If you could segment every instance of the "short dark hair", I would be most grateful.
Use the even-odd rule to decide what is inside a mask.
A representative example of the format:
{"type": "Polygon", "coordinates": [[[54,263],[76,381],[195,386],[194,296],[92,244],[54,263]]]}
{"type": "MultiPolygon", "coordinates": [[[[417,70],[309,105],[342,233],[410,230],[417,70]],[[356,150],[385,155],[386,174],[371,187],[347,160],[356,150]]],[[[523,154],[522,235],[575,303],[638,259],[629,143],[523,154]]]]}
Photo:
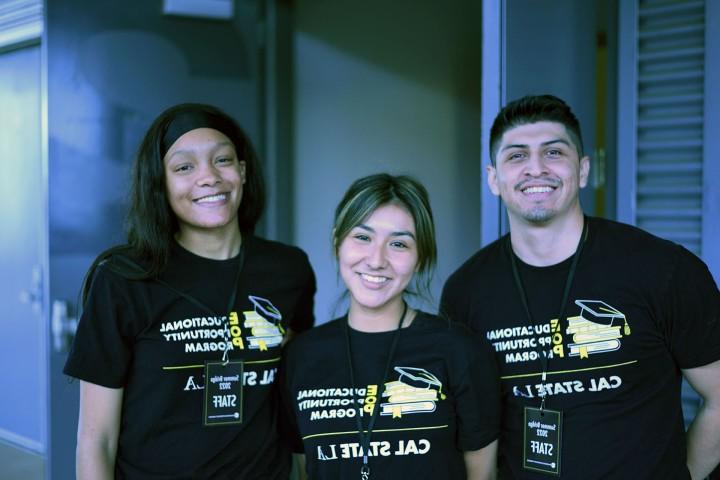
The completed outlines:
{"type": "Polygon", "coordinates": [[[429,300],[430,296],[429,288],[437,256],[434,221],[427,191],[421,183],[412,177],[403,175],[395,176],[385,173],[380,173],[358,179],[351,185],[336,208],[333,225],[333,250],[337,258],[340,245],[353,228],[360,224],[377,209],[388,204],[398,205],[406,209],[414,220],[417,238],[418,258],[416,285],[421,294],[429,300]]]}
{"type": "Polygon", "coordinates": [[[580,126],[577,118],[568,105],[561,99],[552,95],[546,94],[544,95],[528,95],[513,101],[504,106],[496,117],[491,128],[489,146],[491,162],[495,165],[497,155],[503,135],[507,131],[517,126],[545,121],[556,122],[563,125],[577,149],[579,157],[583,158],[583,146],[580,126]]]}

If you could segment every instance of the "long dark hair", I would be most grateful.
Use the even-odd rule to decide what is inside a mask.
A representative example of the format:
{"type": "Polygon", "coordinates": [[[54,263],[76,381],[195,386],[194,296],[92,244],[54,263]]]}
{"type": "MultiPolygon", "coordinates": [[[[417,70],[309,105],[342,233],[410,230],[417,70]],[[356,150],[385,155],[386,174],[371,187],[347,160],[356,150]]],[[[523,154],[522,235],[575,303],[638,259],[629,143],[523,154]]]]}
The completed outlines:
{"type": "Polygon", "coordinates": [[[243,189],[243,198],[237,214],[240,231],[245,234],[252,234],[264,209],[265,201],[265,189],[259,159],[248,136],[231,117],[216,107],[202,104],[185,103],[168,108],[157,117],[147,131],[139,146],[132,170],[128,212],[126,218],[127,244],[110,248],[99,255],[90,267],[84,279],[81,292],[84,305],[95,270],[102,263],[107,263],[112,270],[127,278],[134,279],[152,278],[160,274],[166,268],[172,243],[179,226],[177,218],[171,208],[167,198],[164,158],[171,140],[183,132],[182,127],[200,119],[200,123],[195,128],[205,126],[219,130],[233,142],[239,160],[245,160],[246,179],[243,189]],[[124,261],[110,261],[114,257],[120,257],[124,261]]]}

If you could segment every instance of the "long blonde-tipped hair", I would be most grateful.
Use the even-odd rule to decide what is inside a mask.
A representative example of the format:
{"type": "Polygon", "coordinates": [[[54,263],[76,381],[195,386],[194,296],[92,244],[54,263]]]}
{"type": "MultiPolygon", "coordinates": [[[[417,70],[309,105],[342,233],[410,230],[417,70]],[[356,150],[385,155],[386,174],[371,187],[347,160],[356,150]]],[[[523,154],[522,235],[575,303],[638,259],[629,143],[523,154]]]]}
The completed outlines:
{"type": "Polygon", "coordinates": [[[380,173],[357,179],[349,188],[335,210],[332,234],[332,242],[335,258],[337,258],[340,245],[353,228],[359,225],[380,207],[390,204],[398,205],[406,209],[412,217],[415,224],[418,259],[417,271],[414,280],[417,291],[407,291],[412,294],[419,294],[427,300],[431,300],[430,285],[437,259],[434,221],[427,191],[421,183],[412,177],[404,175],[395,176],[385,173],[380,173]]]}

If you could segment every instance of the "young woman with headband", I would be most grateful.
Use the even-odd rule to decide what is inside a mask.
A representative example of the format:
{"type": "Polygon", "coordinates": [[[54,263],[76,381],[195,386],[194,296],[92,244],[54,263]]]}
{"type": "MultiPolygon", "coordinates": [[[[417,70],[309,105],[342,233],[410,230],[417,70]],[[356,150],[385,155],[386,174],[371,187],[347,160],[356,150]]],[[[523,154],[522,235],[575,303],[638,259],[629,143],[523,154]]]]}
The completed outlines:
{"type": "Polygon", "coordinates": [[[83,286],[84,309],[64,373],[81,380],[76,476],[81,479],[138,478],[148,479],[243,478],[286,479],[289,471],[289,454],[278,441],[276,431],[276,404],[271,396],[282,345],[291,333],[308,329],[313,323],[314,274],[303,251],[252,235],[264,204],[264,187],[258,159],[247,136],[228,115],[210,105],[182,104],[164,111],[149,128],[141,144],[134,165],[128,217],[128,242],[100,254],[89,270],[83,286]]]}

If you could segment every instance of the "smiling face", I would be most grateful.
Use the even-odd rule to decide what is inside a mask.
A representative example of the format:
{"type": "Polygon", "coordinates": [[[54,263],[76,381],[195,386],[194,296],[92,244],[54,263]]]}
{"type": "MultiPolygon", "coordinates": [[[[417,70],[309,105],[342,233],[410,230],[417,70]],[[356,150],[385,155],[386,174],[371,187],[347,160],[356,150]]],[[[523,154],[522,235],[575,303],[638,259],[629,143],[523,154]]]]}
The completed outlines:
{"type": "Polygon", "coordinates": [[[366,311],[379,312],[399,310],[403,293],[415,273],[418,263],[415,224],[413,218],[405,208],[394,204],[387,204],[379,207],[360,224],[353,228],[340,244],[338,251],[338,260],[340,273],[351,295],[351,310],[358,309],[366,311]]]}
{"type": "Polygon", "coordinates": [[[222,132],[208,128],[198,128],[183,134],[170,148],[164,158],[167,197],[170,205],[178,220],[180,238],[194,232],[220,231],[227,229],[238,229],[237,220],[238,209],[241,203],[245,178],[245,162],[238,159],[234,145],[222,132]]]}
{"type": "Polygon", "coordinates": [[[525,124],[509,129],[503,134],[498,151],[495,166],[487,166],[489,188],[494,194],[500,196],[507,208],[511,223],[545,224],[557,219],[573,216],[582,217],[579,199],[579,190],[587,184],[589,169],[589,158],[586,156],[580,159],[576,148],[562,123],[542,121],[535,123],[525,124]]]}

